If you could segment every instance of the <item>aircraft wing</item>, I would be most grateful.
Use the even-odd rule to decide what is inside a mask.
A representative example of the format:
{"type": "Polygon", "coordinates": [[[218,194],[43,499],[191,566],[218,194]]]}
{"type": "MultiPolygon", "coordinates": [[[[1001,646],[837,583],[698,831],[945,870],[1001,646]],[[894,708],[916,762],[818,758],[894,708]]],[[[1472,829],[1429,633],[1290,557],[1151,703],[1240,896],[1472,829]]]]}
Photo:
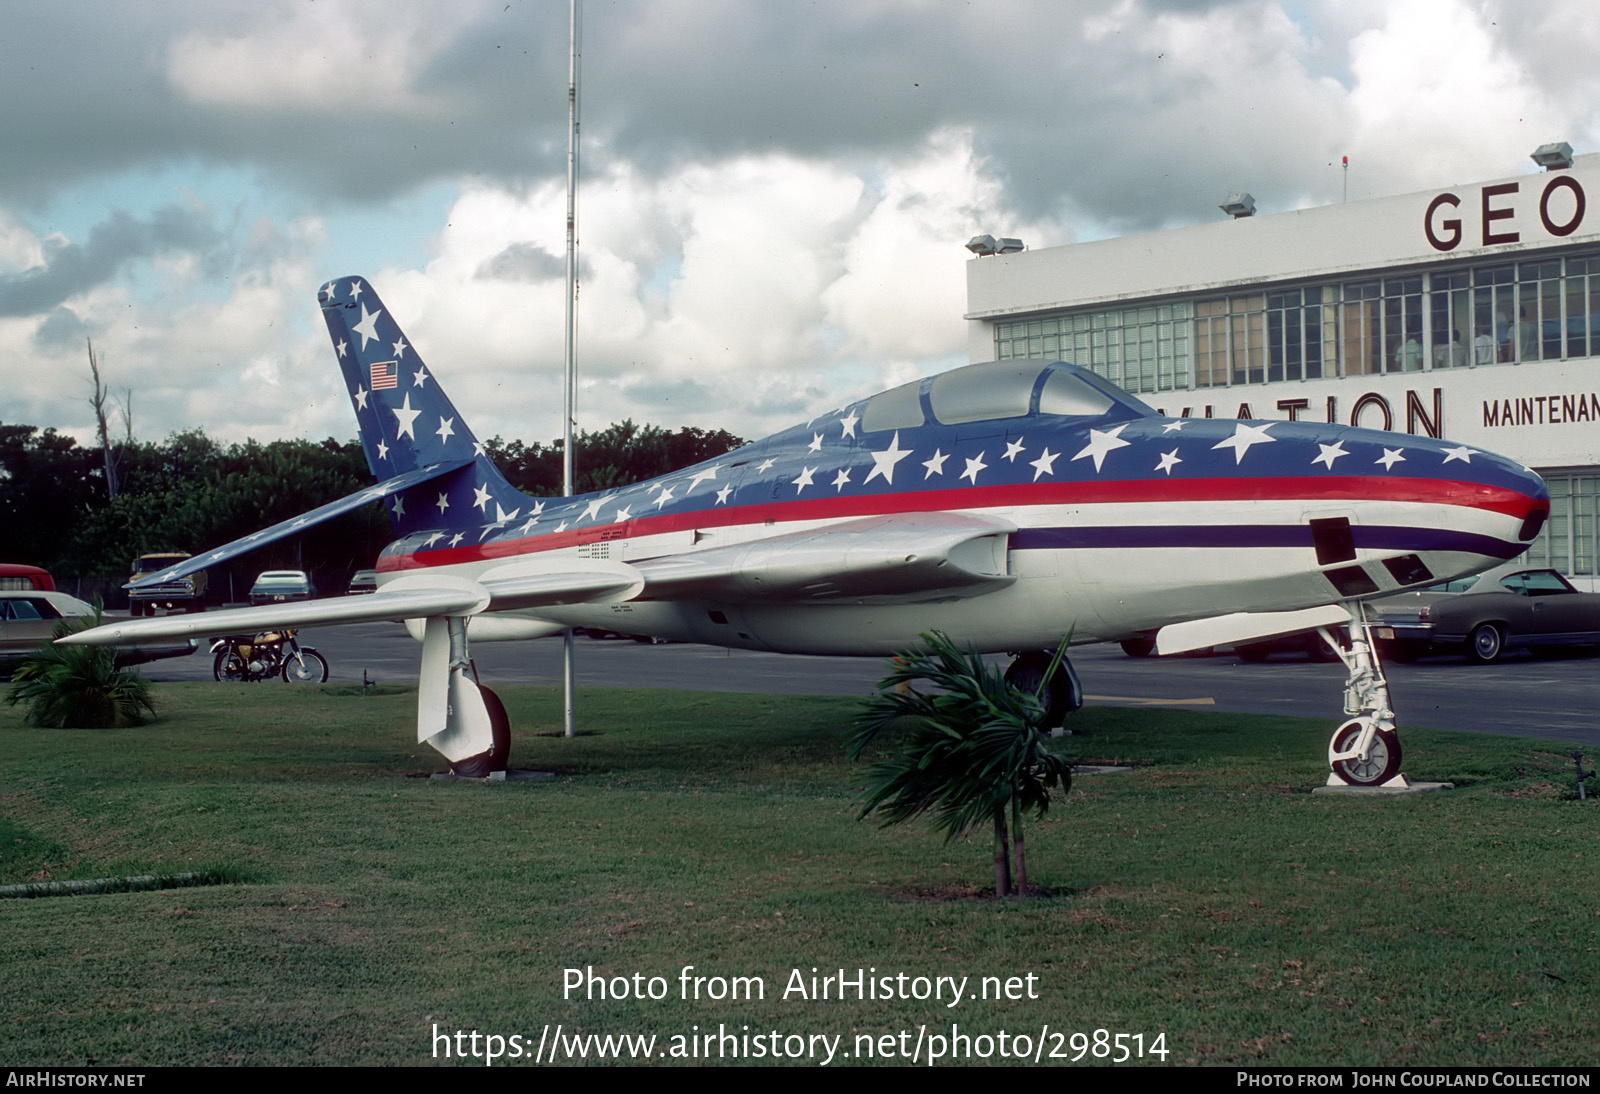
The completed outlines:
{"type": "Polygon", "coordinates": [[[361,507],[369,503],[413,486],[444,476],[474,462],[471,457],[434,464],[399,475],[290,519],[191,558],[178,565],[129,583],[124,588],[132,589],[174,581],[361,507]]]}
{"type": "Polygon", "coordinates": [[[645,578],[643,597],[656,600],[693,598],[741,602],[763,601],[909,603],[982,595],[1015,582],[1006,569],[1007,538],[1017,527],[1005,520],[948,512],[931,512],[875,516],[751,541],[633,563],[645,578]]]}
{"type": "Polygon", "coordinates": [[[266,629],[447,616],[469,616],[488,611],[629,599],[643,587],[643,579],[624,564],[566,559],[560,571],[538,570],[530,563],[513,563],[494,568],[475,579],[433,574],[407,575],[388,582],[372,595],[279,603],[196,614],[111,622],[60,640],[63,644],[105,645],[158,638],[251,633],[266,629]]]}
{"type": "MultiPolygon", "coordinates": [[[[1016,578],[1006,572],[1006,545],[1015,525],[996,518],[937,512],[878,516],[680,555],[628,563],[567,558],[510,562],[471,578],[425,573],[409,574],[386,583],[373,595],[274,604],[189,615],[111,622],[61,640],[68,644],[106,645],[157,638],[246,633],[271,628],[454,616],[582,603],[615,603],[635,599],[707,599],[740,602],[761,601],[911,603],[980,595],[1011,584],[1016,578]]],[[[379,496],[366,491],[343,500],[353,507],[379,496]]]]}

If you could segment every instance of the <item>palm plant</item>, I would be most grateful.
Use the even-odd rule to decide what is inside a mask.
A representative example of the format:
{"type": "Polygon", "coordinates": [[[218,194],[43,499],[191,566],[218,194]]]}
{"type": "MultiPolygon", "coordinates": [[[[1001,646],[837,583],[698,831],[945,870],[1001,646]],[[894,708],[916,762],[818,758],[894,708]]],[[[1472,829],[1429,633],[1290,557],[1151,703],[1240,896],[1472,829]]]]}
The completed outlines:
{"type": "MultiPolygon", "coordinates": [[[[59,646],[53,640],[42,643],[37,651],[15,671],[7,703],[28,703],[26,723],[47,728],[117,728],[141,724],[155,715],[148,682],[134,673],[116,668],[114,649],[98,646],[59,646]]],[[[54,639],[102,623],[101,605],[96,601],[93,617],[59,620],[54,629],[54,639]]]]}
{"type": "Polygon", "coordinates": [[[961,650],[946,636],[937,632],[921,635],[922,644],[900,655],[857,719],[847,749],[855,759],[883,732],[896,723],[903,733],[892,750],[873,764],[861,818],[877,813],[885,826],[926,814],[947,843],[989,820],[993,826],[996,896],[1012,893],[1012,847],[1016,862],[1016,893],[1027,895],[1026,855],[1022,821],[1024,813],[1045,814],[1054,789],[1070,787],[1070,766],[1045,743],[1043,697],[1066,649],[1064,639],[1036,694],[1008,685],[999,669],[986,664],[976,649],[961,650]]]}

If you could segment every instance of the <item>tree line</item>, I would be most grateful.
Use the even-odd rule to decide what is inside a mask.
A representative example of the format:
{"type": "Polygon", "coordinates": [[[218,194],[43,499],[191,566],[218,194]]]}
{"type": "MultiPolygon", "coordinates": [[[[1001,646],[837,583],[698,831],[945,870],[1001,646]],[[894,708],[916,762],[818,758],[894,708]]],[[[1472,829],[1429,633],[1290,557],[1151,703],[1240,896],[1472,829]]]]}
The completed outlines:
{"type": "MultiPolygon", "coordinates": [[[[87,449],[56,429],[0,422],[0,561],[39,565],[53,572],[61,588],[85,596],[100,594],[114,607],[125,602],[120,589],[138,555],[159,551],[195,552],[210,549],[354,492],[374,482],[358,441],[289,441],[220,443],[198,429],[174,434],[158,444],[131,440],[87,449]]],[[[255,575],[266,568],[307,569],[323,592],[341,592],[351,570],[368,567],[393,534],[383,507],[377,502],[210,571],[213,599],[242,599],[255,575]]],[[[730,450],[745,442],[726,431],[683,427],[676,431],[625,421],[596,432],[580,432],[576,440],[576,492],[614,488],[647,479],[730,450]]],[[[514,486],[538,497],[561,494],[563,445],[496,438],[484,442],[484,450],[514,486]]]]}

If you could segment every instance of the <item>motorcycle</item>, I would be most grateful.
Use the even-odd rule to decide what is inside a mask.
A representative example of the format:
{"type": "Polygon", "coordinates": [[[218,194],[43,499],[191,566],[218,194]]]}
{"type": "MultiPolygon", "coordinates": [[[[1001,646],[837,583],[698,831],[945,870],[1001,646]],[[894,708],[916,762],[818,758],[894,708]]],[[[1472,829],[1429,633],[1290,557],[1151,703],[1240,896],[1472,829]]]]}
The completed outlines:
{"type": "Polygon", "coordinates": [[[254,682],[280,676],[285,682],[312,683],[325,683],[329,673],[327,660],[313,648],[299,646],[295,630],[286,629],[247,635],[226,636],[215,639],[211,648],[214,655],[214,678],[220,682],[254,682]]]}

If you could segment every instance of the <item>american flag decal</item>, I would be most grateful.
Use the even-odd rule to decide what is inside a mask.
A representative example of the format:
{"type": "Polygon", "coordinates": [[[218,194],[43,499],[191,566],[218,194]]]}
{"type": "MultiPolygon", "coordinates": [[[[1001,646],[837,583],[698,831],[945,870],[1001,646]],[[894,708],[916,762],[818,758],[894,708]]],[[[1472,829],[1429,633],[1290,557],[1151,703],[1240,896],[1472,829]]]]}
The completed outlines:
{"type": "Polygon", "coordinates": [[[386,361],[382,362],[373,362],[370,367],[370,377],[372,390],[396,389],[397,385],[398,370],[396,361],[386,361]]]}

